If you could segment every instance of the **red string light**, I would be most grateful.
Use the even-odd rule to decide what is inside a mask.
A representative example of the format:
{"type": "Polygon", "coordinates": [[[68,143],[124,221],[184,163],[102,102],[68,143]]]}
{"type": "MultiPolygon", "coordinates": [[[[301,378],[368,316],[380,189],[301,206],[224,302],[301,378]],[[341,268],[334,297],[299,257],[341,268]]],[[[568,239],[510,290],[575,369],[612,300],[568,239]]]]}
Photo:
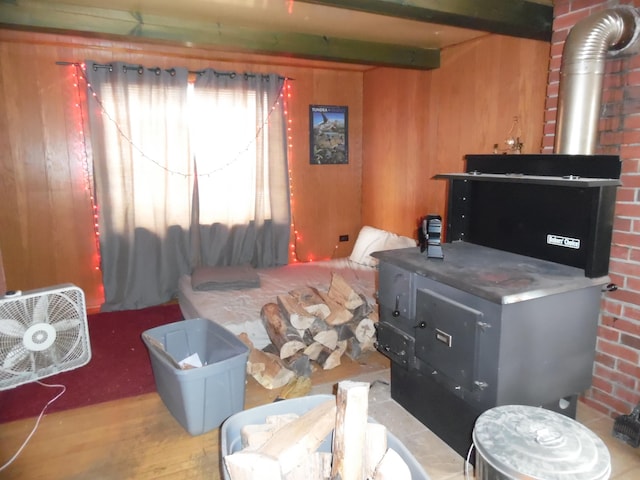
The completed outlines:
{"type": "Polygon", "coordinates": [[[283,107],[285,119],[287,142],[287,152],[288,174],[290,201],[291,215],[290,234],[292,241],[289,246],[290,250],[289,257],[293,263],[299,262],[297,251],[297,243],[300,238],[299,233],[295,226],[295,217],[294,210],[295,206],[294,189],[292,170],[293,160],[293,142],[292,127],[293,123],[290,113],[290,103],[292,96],[292,84],[290,80],[286,79],[282,93],[283,99],[283,107]]]}
{"type": "Polygon", "coordinates": [[[81,158],[86,191],[90,200],[94,235],[95,249],[94,266],[95,270],[100,270],[101,261],[100,250],[99,210],[93,190],[93,176],[91,167],[89,162],[89,158],[85,128],[85,112],[83,106],[83,90],[81,84],[83,80],[88,90],[91,85],[87,82],[85,72],[85,63],[81,64],[72,64],[72,80],[76,95],[76,101],[75,106],[78,110],[79,115],[77,132],[78,131],[81,143],[81,158]]]}

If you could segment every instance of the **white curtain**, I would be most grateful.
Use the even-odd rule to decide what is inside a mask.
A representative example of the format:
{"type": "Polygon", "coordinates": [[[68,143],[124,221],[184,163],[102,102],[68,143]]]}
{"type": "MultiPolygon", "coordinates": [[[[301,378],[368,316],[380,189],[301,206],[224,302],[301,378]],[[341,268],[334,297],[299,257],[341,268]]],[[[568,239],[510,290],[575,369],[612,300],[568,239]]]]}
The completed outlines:
{"type": "Polygon", "coordinates": [[[211,70],[200,73],[193,89],[189,85],[189,71],[181,68],[164,69],[119,64],[103,65],[88,61],[86,65],[89,83],[90,114],[95,190],[98,207],[101,262],[105,295],[104,311],[140,308],[165,302],[176,295],[178,278],[199,264],[273,266],[287,263],[290,218],[285,128],[282,108],[276,108],[282,80],[276,76],[217,74],[211,70]],[[238,131],[246,132],[237,138],[238,131]]]}
{"type": "Polygon", "coordinates": [[[285,118],[280,100],[284,80],[276,75],[242,74],[205,70],[198,75],[193,89],[192,132],[194,155],[197,160],[200,228],[199,240],[203,263],[209,265],[226,265],[249,264],[256,266],[274,266],[287,264],[290,227],[290,212],[285,118]]]}

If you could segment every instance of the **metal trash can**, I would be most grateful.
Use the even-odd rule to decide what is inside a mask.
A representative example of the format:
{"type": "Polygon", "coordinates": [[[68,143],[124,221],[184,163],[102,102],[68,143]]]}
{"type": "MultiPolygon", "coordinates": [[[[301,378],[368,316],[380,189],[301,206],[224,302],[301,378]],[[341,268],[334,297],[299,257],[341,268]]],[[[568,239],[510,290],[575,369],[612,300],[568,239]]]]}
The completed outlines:
{"type": "Polygon", "coordinates": [[[487,480],[543,479],[548,480],[607,480],[611,473],[611,461],[609,452],[603,441],[590,430],[569,417],[543,408],[517,405],[508,405],[496,407],[486,411],[477,418],[472,435],[476,453],[476,479],[487,480]]]}

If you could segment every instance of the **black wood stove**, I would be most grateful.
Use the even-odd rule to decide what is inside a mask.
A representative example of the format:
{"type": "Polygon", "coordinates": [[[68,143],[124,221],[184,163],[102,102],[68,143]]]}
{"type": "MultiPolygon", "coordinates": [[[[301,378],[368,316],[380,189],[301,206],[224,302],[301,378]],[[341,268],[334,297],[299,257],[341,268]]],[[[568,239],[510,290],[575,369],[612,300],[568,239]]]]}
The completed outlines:
{"type": "Polygon", "coordinates": [[[475,420],[484,411],[495,406],[511,404],[541,406],[575,418],[578,395],[591,385],[601,293],[609,281],[607,277],[616,193],[620,174],[620,162],[617,156],[549,155],[468,155],[466,173],[437,175],[449,182],[449,197],[443,258],[430,258],[418,248],[378,252],[380,317],[377,348],[391,359],[391,396],[464,457],[468,452],[475,420]]]}

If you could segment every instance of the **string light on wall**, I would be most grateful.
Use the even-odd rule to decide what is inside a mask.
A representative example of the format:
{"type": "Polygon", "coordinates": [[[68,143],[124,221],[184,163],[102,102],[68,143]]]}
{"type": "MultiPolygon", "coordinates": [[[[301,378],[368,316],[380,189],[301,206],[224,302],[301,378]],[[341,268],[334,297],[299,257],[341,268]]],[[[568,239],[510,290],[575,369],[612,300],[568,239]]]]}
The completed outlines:
{"type": "Polygon", "coordinates": [[[289,183],[290,203],[291,214],[290,235],[291,241],[289,246],[290,248],[289,258],[291,262],[295,263],[299,262],[297,251],[297,243],[300,237],[297,228],[296,230],[294,209],[295,205],[294,193],[293,174],[292,166],[293,162],[293,133],[292,128],[293,124],[290,112],[290,103],[292,95],[292,83],[287,79],[284,84],[282,94],[286,128],[287,144],[288,179],[289,183]]]}
{"type": "Polygon", "coordinates": [[[101,261],[100,250],[100,233],[98,215],[98,207],[93,189],[93,178],[92,169],[89,160],[89,156],[85,126],[86,118],[84,108],[83,94],[90,85],[86,80],[86,76],[84,70],[85,64],[72,64],[72,80],[76,95],[75,108],[79,115],[77,132],[79,132],[81,143],[81,157],[85,187],[85,189],[90,201],[95,247],[95,257],[94,266],[95,270],[100,270],[101,261]],[[82,82],[84,82],[86,88],[83,89],[82,82]]]}

